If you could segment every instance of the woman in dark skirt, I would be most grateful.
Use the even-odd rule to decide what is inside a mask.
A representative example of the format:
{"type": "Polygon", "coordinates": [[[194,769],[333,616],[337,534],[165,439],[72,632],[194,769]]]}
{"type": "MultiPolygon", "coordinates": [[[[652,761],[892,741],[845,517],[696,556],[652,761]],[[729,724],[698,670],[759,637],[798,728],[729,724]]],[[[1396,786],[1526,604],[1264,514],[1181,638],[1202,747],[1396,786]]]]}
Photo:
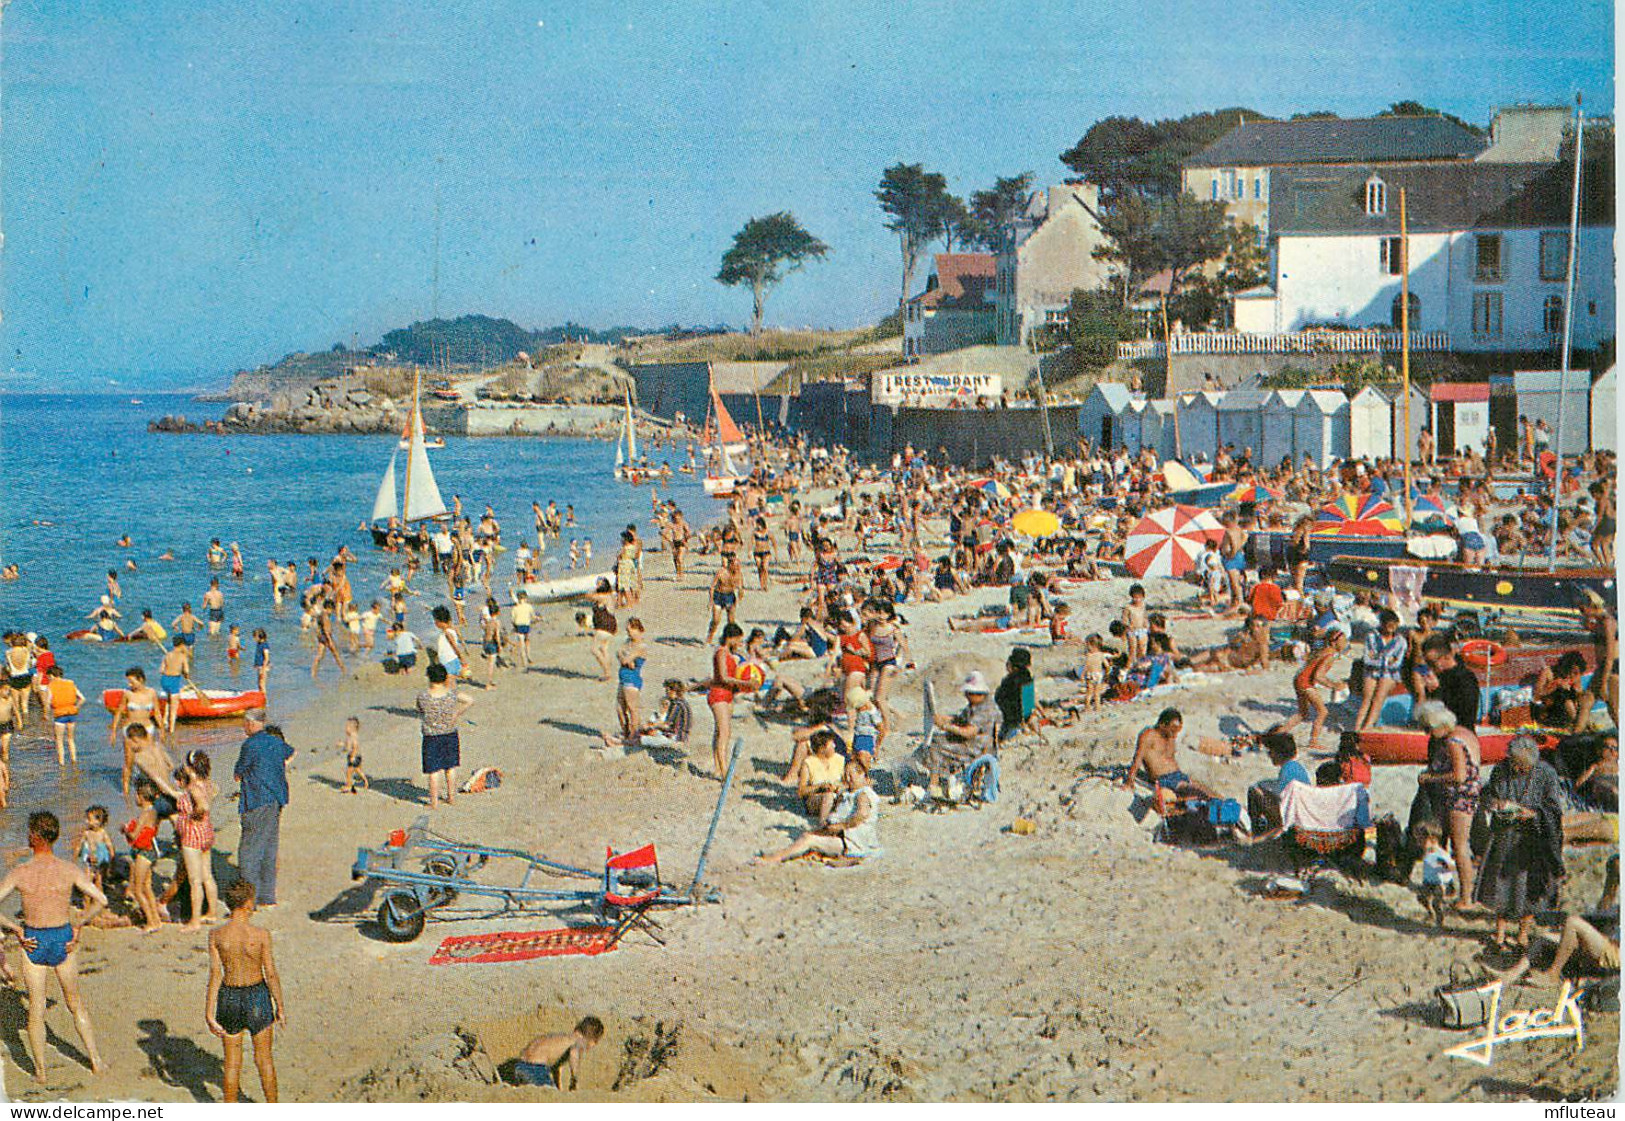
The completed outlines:
{"type": "Polygon", "coordinates": [[[473,703],[471,698],[454,690],[448,683],[448,673],[444,666],[437,663],[427,668],[428,688],[416,698],[422,736],[421,755],[423,773],[427,776],[430,810],[437,805],[440,786],[444,786],[445,801],[449,806],[454,798],[456,779],[455,772],[460,763],[460,744],[456,725],[473,703]]]}
{"type": "Polygon", "coordinates": [[[1517,946],[1527,950],[1536,912],[1556,910],[1563,873],[1563,813],[1560,778],[1550,765],[1540,760],[1538,745],[1532,737],[1520,736],[1511,741],[1506,759],[1496,765],[1482,794],[1482,804],[1492,829],[1480,872],[1475,897],[1496,915],[1494,947],[1508,949],[1507,930],[1509,919],[1518,921],[1517,946]]]}

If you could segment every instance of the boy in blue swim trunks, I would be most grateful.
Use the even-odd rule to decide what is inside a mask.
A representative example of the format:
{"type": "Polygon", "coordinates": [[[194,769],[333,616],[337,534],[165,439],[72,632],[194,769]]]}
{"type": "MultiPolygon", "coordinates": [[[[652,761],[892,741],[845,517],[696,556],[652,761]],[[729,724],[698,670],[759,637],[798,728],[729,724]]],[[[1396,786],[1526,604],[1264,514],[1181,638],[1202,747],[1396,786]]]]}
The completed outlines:
{"type": "Polygon", "coordinates": [[[240,879],[227,886],[223,894],[231,913],[228,922],[209,934],[210,969],[206,998],[206,1025],[213,1034],[222,1039],[224,1047],[223,1097],[228,1103],[238,1100],[245,1036],[251,1038],[255,1062],[266,1102],[278,1102],[279,1094],[273,1055],[274,1026],[286,1024],[285,1003],[271,947],[271,933],[251,923],[257,894],[251,882],[240,879]]]}
{"type": "Polygon", "coordinates": [[[79,930],[105,908],[108,900],[83,866],[56,857],[52,849],[60,834],[60,824],[54,813],[36,812],[28,818],[29,859],[0,881],[0,902],[16,891],[22,898],[22,926],[0,917],[0,926],[17,936],[25,952],[24,977],[28,993],[27,1041],[36,1083],[44,1083],[46,989],[50,975],[54,972],[62,994],[62,1001],[71,1014],[93,1072],[100,1073],[105,1069],[95,1042],[89,1015],[79,992],[75,954],[79,930]],[[74,917],[70,900],[76,889],[89,901],[89,909],[74,917]]]}
{"type": "Polygon", "coordinates": [[[550,1087],[562,1090],[558,1076],[559,1068],[568,1060],[572,1091],[577,1089],[580,1059],[603,1038],[604,1025],[595,1015],[581,1018],[572,1033],[557,1033],[540,1036],[527,1045],[513,1066],[513,1077],[516,1084],[550,1087]]]}

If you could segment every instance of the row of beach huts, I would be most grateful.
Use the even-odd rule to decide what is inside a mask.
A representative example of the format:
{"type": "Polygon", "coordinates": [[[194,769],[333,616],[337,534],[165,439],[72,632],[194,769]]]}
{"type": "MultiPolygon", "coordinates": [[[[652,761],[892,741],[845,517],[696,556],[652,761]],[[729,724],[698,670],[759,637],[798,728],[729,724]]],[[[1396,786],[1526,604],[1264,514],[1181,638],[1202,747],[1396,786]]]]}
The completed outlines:
{"type": "MultiPolygon", "coordinates": [[[[1227,444],[1236,454],[1250,449],[1254,461],[1274,466],[1284,459],[1326,467],[1334,460],[1387,458],[1405,449],[1406,404],[1403,393],[1366,386],[1352,396],[1338,389],[1277,389],[1247,388],[1183,393],[1174,399],[1148,399],[1119,383],[1101,382],[1092,388],[1078,412],[1080,435],[1094,446],[1136,452],[1149,447],[1161,459],[1211,460],[1227,444]]],[[[1424,426],[1431,431],[1439,455],[1471,448],[1483,454],[1492,427],[1501,450],[1517,446],[1520,416],[1532,423],[1544,419],[1555,434],[1562,405],[1563,454],[1616,447],[1615,374],[1612,366],[1594,382],[1588,371],[1530,371],[1478,383],[1441,383],[1426,389],[1412,386],[1409,405],[1410,447],[1414,455],[1424,426]]]]}

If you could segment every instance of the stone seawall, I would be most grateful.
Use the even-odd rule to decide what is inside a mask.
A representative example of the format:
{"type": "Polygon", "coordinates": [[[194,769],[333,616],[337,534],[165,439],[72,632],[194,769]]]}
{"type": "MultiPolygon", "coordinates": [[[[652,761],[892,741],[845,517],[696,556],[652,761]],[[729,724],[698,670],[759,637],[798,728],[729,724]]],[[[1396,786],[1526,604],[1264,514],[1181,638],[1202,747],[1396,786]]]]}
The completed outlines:
{"type": "MultiPolygon", "coordinates": [[[[315,395],[294,406],[237,401],[229,406],[221,419],[198,423],[181,416],[168,416],[149,422],[148,429],[155,432],[238,434],[385,434],[404,431],[411,406],[362,393],[333,398],[315,399],[315,395]]],[[[433,433],[450,436],[611,436],[618,430],[624,414],[621,406],[577,404],[511,404],[495,402],[460,404],[424,402],[421,407],[426,427],[433,433]]]]}

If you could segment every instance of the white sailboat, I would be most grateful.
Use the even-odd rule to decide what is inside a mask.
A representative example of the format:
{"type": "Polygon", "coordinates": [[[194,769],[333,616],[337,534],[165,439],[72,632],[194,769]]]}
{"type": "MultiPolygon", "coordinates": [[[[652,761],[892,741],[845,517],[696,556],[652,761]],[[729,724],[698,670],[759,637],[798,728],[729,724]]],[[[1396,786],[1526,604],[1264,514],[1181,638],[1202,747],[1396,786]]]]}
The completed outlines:
{"type": "Polygon", "coordinates": [[[408,524],[446,515],[448,511],[441,496],[428,458],[423,421],[418,406],[418,386],[415,380],[412,416],[409,425],[407,444],[408,453],[402,501],[397,506],[396,487],[396,463],[399,449],[393,452],[376,495],[371,516],[373,538],[381,544],[387,539],[388,527],[399,518],[408,524]]]}
{"type": "Polygon", "coordinates": [[[637,467],[638,453],[633,412],[628,393],[625,398],[625,408],[622,432],[617,440],[614,473],[615,478],[625,478],[633,482],[641,481],[641,473],[637,467]]]}
{"type": "Polygon", "coordinates": [[[714,381],[710,388],[710,415],[707,420],[706,428],[712,444],[707,458],[715,457],[715,466],[709,466],[703,479],[705,494],[717,497],[730,497],[745,476],[732,461],[732,449],[743,450],[746,445],[742,433],[728,412],[714,386],[714,381]],[[713,427],[712,416],[716,420],[713,427]]]}
{"type": "Polygon", "coordinates": [[[414,397],[412,413],[403,429],[398,445],[398,450],[409,450],[411,441],[411,431],[414,424],[425,431],[424,447],[434,449],[440,449],[445,447],[445,442],[441,437],[428,438],[418,402],[417,386],[415,381],[414,390],[414,397]]]}

